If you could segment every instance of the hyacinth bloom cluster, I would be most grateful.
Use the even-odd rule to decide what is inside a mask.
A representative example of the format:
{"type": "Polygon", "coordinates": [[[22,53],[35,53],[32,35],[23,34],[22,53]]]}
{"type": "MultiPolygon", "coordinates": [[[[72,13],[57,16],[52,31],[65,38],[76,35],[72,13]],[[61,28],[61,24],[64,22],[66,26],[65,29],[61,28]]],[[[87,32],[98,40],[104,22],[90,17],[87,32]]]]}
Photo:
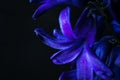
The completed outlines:
{"type": "Polygon", "coordinates": [[[95,39],[96,27],[94,23],[94,17],[93,19],[92,15],[88,14],[89,10],[89,9],[86,8],[81,15],[76,24],[74,28],[75,29],[72,29],[69,18],[70,14],[70,10],[71,9],[67,8],[63,10],[62,10],[59,17],[60,31],[57,31],[55,28],[53,32],[54,36],[53,37],[44,32],[43,29],[39,28],[35,29],[36,34],[37,34],[44,43],[49,46],[56,49],[57,49],[61,50],[59,51],[52,56],[51,59],[53,62],[54,63],[59,65],[64,64],[66,64],[73,61],[74,60],[76,60],[76,70],[72,72],[69,72],[72,74],[74,73],[75,76],[73,76],[68,73],[68,74],[63,73],[60,77],[60,80],[75,80],[73,79],[80,80],[92,80],[94,79],[94,75],[93,72],[94,72],[103,79],[109,79],[110,76],[112,76],[112,73],[109,68],[105,65],[95,56],[93,50],[92,52],[91,47],[93,44],[95,39]],[[70,76],[66,78],[66,76],[70,76]]]}
{"type": "Polygon", "coordinates": [[[85,0],[87,1],[81,0],[33,0],[28,0],[32,3],[36,3],[41,5],[36,9],[36,10],[33,15],[33,19],[36,19],[39,15],[55,6],[60,5],[72,5],[78,7],[80,7],[88,3],[90,4],[83,10],[79,18],[76,23],[73,27],[71,26],[70,17],[70,7],[63,9],[60,13],[59,17],[59,21],[60,29],[56,29],[56,27],[53,31],[53,35],[50,35],[46,32],[45,32],[43,28],[37,28],[36,27],[35,32],[39,37],[42,42],[48,46],[49,46],[55,49],[58,49],[58,52],[54,53],[50,58],[54,64],[59,65],[72,64],[70,65],[75,67],[74,68],[68,71],[63,72],[60,76],[58,80],[120,80],[120,42],[119,38],[120,32],[120,23],[117,21],[116,16],[113,11],[111,7],[111,0],[96,0],[92,2],[92,0],[85,0]],[[101,32],[105,31],[103,26],[111,27],[113,31],[113,35],[106,35],[98,37],[95,36],[101,35],[101,32]],[[109,14],[110,14],[112,18],[111,23],[108,23],[107,20],[108,19],[103,9],[105,8],[102,4],[107,4],[109,14]]]}

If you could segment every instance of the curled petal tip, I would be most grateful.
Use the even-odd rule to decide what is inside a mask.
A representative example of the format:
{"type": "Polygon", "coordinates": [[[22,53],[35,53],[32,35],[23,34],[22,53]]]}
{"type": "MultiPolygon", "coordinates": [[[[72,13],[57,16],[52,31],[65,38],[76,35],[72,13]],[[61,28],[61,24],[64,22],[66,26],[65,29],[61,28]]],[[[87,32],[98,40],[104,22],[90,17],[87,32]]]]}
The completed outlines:
{"type": "Polygon", "coordinates": [[[112,22],[114,32],[118,34],[120,34],[120,23],[114,20],[112,22]]]}
{"type": "Polygon", "coordinates": [[[35,29],[34,31],[36,34],[37,36],[38,34],[38,29],[35,29]]]}
{"type": "Polygon", "coordinates": [[[35,35],[39,35],[39,32],[43,29],[41,28],[37,28],[33,31],[37,34],[35,35]]]}
{"type": "Polygon", "coordinates": [[[37,8],[32,17],[35,21],[41,14],[42,14],[54,6],[55,5],[49,4],[51,3],[47,3],[42,5],[41,5],[37,8]]]}

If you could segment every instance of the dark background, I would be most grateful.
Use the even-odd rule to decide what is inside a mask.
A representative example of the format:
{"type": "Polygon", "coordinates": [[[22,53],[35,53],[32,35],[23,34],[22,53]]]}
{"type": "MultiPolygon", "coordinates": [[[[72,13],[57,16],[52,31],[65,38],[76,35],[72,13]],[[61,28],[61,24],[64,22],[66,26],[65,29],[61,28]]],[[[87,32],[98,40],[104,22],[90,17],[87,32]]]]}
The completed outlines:
{"type": "MultiPolygon", "coordinates": [[[[0,80],[24,80],[57,80],[62,71],[66,69],[66,66],[60,66],[53,64],[50,58],[51,55],[57,51],[43,44],[35,34],[34,31],[35,28],[40,27],[44,27],[49,33],[52,32],[52,29],[59,26],[58,23],[58,16],[61,9],[65,7],[66,6],[58,7],[54,8],[39,17],[39,20],[34,21],[32,18],[32,15],[34,11],[38,6],[37,6],[30,4],[28,0],[2,0],[0,3],[0,80]]],[[[75,16],[70,18],[75,18],[72,20],[74,20],[79,16],[75,16]]],[[[78,10],[77,13],[75,14],[79,14],[78,10]]],[[[75,9],[73,10],[77,10],[78,9],[75,9]]]]}
{"type": "Polygon", "coordinates": [[[36,35],[35,36],[34,30],[35,28],[40,26],[45,27],[53,26],[51,25],[51,21],[52,23],[56,20],[53,19],[58,16],[52,12],[49,12],[42,16],[39,21],[34,21],[31,16],[32,16],[33,13],[37,6],[32,5],[27,1],[29,0],[2,0],[0,3],[0,80],[42,80],[57,80],[58,77],[61,71],[59,67],[60,66],[55,65],[50,61],[50,57],[55,51],[51,48],[47,47],[46,45],[42,44],[36,35]],[[50,16],[54,16],[53,17],[51,20],[50,16]],[[38,25],[38,22],[42,22],[40,23],[38,25]],[[47,14],[50,13],[50,15],[47,14]]]}

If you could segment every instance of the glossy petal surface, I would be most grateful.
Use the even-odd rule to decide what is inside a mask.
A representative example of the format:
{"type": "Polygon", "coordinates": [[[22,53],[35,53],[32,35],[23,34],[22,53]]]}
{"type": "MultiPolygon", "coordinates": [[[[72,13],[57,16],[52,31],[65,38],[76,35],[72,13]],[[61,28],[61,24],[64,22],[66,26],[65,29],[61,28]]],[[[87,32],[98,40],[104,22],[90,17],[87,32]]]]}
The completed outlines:
{"type": "Polygon", "coordinates": [[[61,31],[63,34],[65,36],[70,39],[74,39],[76,37],[72,30],[71,24],[69,20],[70,20],[70,8],[67,8],[63,10],[60,14],[59,18],[59,22],[61,30],[61,31]]]}
{"type": "Polygon", "coordinates": [[[118,23],[118,22],[114,20],[113,22],[112,20],[113,29],[115,33],[120,34],[120,23],[118,23]]]}

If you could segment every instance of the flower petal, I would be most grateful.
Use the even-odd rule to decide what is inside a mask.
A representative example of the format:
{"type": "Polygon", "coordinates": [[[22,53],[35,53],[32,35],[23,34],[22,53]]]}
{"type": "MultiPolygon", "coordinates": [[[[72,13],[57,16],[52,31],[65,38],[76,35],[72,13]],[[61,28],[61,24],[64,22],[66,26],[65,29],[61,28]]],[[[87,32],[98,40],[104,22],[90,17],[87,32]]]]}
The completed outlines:
{"type": "Polygon", "coordinates": [[[82,54],[77,61],[77,80],[93,80],[93,69],[89,61],[89,59],[85,51],[84,50],[82,54]]]}
{"type": "Polygon", "coordinates": [[[109,67],[114,65],[114,63],[116,59],[120,53],[120,46],[117,46],[113,48],[107,61],[107,64],[109,67]]]}
{"type": "Polygon", "coordinates": [[[53,30],[53,35],[58,39],[62,40],[66,39],[67,41],[67,38],[61,33],[62,32],[56,29],[53,30]]]}
{"type": "Polygon", "coordinates": [[[103,79],[108,80],[110,79],[112,75],[112,71],[103,63],[97,58],[93,56],[91,56],[90,60],[91,58],[91,64],[92,62],[93,69],[97,75],[103,79]]]}
{"type": "Polygon", "coordinates": [[[99,44],[98,44],[96,49],[95,52],[98,57],[103,61],[106,61],[106,59],[109,54],[111,49],[111,45],[107,43],[103,42],[99,42],[99,44]]]}
{"type": "Polygon", "coordinates": [[[87,46],[86,50],[88,53],[89,61],[91,64],[93,68],[93,69],[97,75],[103,79],[108,80],[109,80],[109,77],[110,79],[112,75],[112,71],[103,63],[95,56],[93,54],[92,50],[88,47],[87,46]]]}
{"type": "Polygon", "coordinates": [[[40,37],[41,41],[44,41],[42,42],[49,46],[56,49],[65,49],[71,46],[73,42],[69,41],[65,39],[66,40],[62,40],[56,39],[52,37],[46,33],[44,31],[42,28],[37,28],[36,30],[35,28],[35,33],[40,37]]]}
{"type": "Polygon", "coordinates": [[[76,70],[70,70],[72,71],[67,71],[62,73],[59,78],[59,80],[77,80],[76,77],[76,70]]]}
{"type": "Polygon", "coordinates": [[[114,20],[113,22],[112,20],[113,29],[115,33],[120,34],[120,23],[118,23],[118,22],[114,20]]]}
{"type": "Polygon", "coordinates": [[[44,4],[39,6],[34,13],[32,17],[35,21],[36,19],[36,18],[40,16],[40,15],[48,10],[54,6],[54,5],[50,3],[46,3],[44,4]]]}
{"type": "Polygon", "coordinates": [[[115,63],[119,68],[120,66],[120,52],[115,61],[115,63]]]}
{"type": "Polygon", "coordinates": [[[74,39],[75,37],[75,36],[72,30],[71,24],[69,20],[70,20],[70,8],[68,7],[63,10],[61,12],[59,16],[59,22],[61,30],[64,35],[65,36],[70,39],[74,39]]]}
{"type": "Polygon", "coordinates": [[[81,14],[75,26],[74,31],[75,35],[79,37],[83,37],[88,34],[85,33],[88,33],[91,28],[92,26],[93,28],[93,22],[92,18],[89,18],[91,17],[87,14],[89,13],[89,9],[87,8],[85,8],[83,12],[81,14]]]}
{"type": "Polygon", "coordinates": [[[66,49],[60,51],[51,56],[51,58],[53,62],[53,63],[61,65],[59,64],[65,64],[70,62],[74,60],[81,52],[83,47],[82,47],[84,43],[84,40],[77,40],[79,41],[75,41],[75,43],[70,47],[66,49]]]}
{"type": "Polygon", "coordinates": [[[89,31],[87,34],[86,38],[89,46],[91,47],[93,44],[95,40],[96,32],[96,26],[93,25],[93,26],[89,31]]]}
{"type": "Polygon", "coordinates": [[[94,44],[94,49],[96,54],[102,61],[106,61],[108,55],[110,54],[110,50],[112,49],[112,45],[109,43],[109,40],[113,38],[112,36],[105,36],[101,38],[98,42],[94,44]]]}

